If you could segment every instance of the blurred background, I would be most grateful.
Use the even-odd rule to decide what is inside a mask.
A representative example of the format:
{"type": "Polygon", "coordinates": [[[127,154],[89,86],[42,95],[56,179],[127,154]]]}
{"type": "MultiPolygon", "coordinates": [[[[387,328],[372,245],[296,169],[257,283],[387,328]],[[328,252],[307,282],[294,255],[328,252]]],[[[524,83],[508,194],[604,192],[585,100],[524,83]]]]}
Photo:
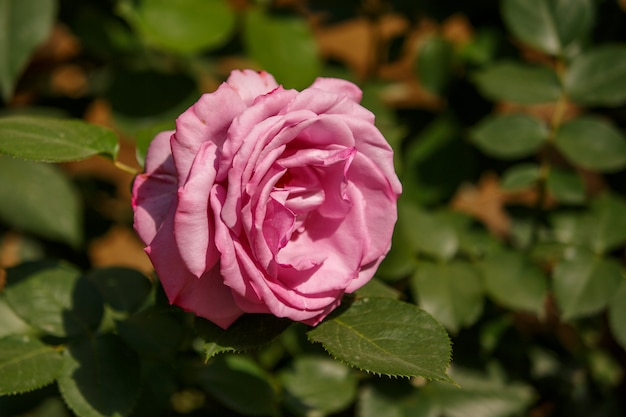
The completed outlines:
{"type": "MultiPolygon", "coordinates": [[[[173,128],[175,118],[203,94],[215,90],[234,68],[265,69],[287,88],[304,89],[318,76],[348,78],[364,90],[363,105],[376,114],[376,124],[396,151],[396,168],[404,187],[393,249],[376,276],[402,299],[419,305],[446,327],[453,341],[452,377],[462,386],[371,376],[328,360],[319,347],[309,346],[297,330],[285,333],[277,343],[249,356],[224,356],[202,378],[192,381],[169,373],[154,392],[162,397],[150,407],[136,407],[131,415],[235,416],[242,415],[399,417],[626,416],[626,286],[624,282],[624,244],[626,240],[626,139],[626,2],[621,0],[105,0],[0,0],[0,88],[3,98],[1,115],[32,114],[78,118],[114,129],[121,138],[120,161],[140,170],[145,149],[156,132],[173,128]],[[251,361],[260,373],[244,373],[251,361]],[[237,379],[251,384],[249,393],[237,379]]],[[[46,257],[63,258],[85,269],[121,265],[149,275],[152,269],[132,228],[130,186],[133,176],[100,157],[56,166],[45,173],[51,184],[33,184],[27,167],[0,158],[0,268],[46,257]]],[[[0,416],[67,416],[72,414],[56,396],[55,387],[0,400],[0,416]]]]}

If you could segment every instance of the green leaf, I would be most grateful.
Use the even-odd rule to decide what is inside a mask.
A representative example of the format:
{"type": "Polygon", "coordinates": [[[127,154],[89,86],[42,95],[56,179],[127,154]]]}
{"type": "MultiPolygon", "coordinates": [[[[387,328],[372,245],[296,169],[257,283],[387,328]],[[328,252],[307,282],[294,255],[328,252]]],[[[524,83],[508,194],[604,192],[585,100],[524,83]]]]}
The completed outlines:
{"type": "Polygon", "coordinates": [[[198,380],[202,387],[222,403],[238,413],[248,416],[268,416],[277,414],[277,394],[268,375],[252,360],[244,356],[224,355],[213,359],[203,368],[198,380]]]}
{"type": "Polygon", "coordinates": [[[380,265],[376,273],[378,276],[388,281],[392,281],[404,278],[412,273],[415,267],[414,256],[410,246],[407,242],[407,237],[400,229],[400,225],[397,225],[392,238],[392,245],[390,250],[380,265]]]}
{"type": "Polygon", "coordinates": [[[136,11],[122,9],[122,13],[129,21],[143,36],[147,42],[154,45],[170,51],[185,54],[193,54],[204,50],[218,47],[224,44],[232,34],[235,28],[235,13],[226,0],[178,0],[174,2],[166,0],[141,0],[136,11]]]}
{"type": "Polygon", "coordinates": [[[379,279],[373,278],[364,286],[357,290],[355,294],[357,298],[372,298],[374,297],[383,298],[400,299],[402,295],[401,292],[392,287],[389,286],[379,279]]]}
{"type": "Polygon", "coordinates": [[[482,310],[484,294],[483,286],[480,275],[473,265],[464,261],[455,261],[448,263],[442,263],[420,262],[411,282],[412,292],[418,301],[418,305],[455,334],[460,328],[473,324],[478,318],[482,310]]]}
{"type": "Polygon", "coordinates": [[[357,391],[357,380],[351,369],[341,363],[328,358],[316,356],[301,356],[295,358],[290,368],[281,373],[281,379],[288,394],[287,401],[287,406],[295,409],[297,415],[313,415],[319,412],[323,415],[340,412],[345,409],[355,400],[357,391]]]}
{"type": "Polygon", "coordinates": [[[616,106],[622,104],[626,101],[626,85],[622,82],[626,77],[626,45],[605,45],[592,48],[577,56],[571,63],[565,75],[564,84],[569,97],[577,103],[585,105],[616,106]]]}
{"type": "Polygon", "coordinates": [[[38,405],[28,413],[33,417],[71,417],[70,413],[67,408],[63,401],[60,397],[54,396],[50,396],[45,399],[38,405]]]}
{"type": "Polygon", "coordinates": [[[418,251],[442,260],[447,260],[452,258],[456,253],[458,246],[458,239],[454,227],[443,219],[434,214],[429,213],[414,205],[407,202],[401,201],[398,206],[398,212],[399,220],[398,233],[404,233],[406,238],[407,242],[414,251],[418,251]]]}
{"type": "Polygon", "coordinates": [[[510,114],[508,115],[497,115],[488,117],[480,122],[471,132],[470,138],[482,151],[491,156],[504,159],[515,159],[531,155],[536,152],[548,137],[548,127],[541,121],[533,117],[523,114],[510,114]]]}
{"type": "Polygon", "coordinates": [[[459,122],[447,113],[438,117],[409,140],[406,149],[397,147],[395,155],[403,160],[401,178],[403,186],[403,198],[420,204],[429,205],[446,203],[454,194],[460,185],[476,172],[478,161],[477,154],[474,147],[463,138],[463,133],[459,122]],[[452,165],[456,169],[449,169],[452,165]]]}
{"type": "Polygon", "coordinates": [[[360,395],[358,406],[360,417],[442,417],[466,417],[470,416],[491,417],[508,417],[516,415],[525,415],[525,411],[532,405],[534,399],[531,387],[525,384],[504,382],[494,376],[482,374],[457,367],[453,367],[450,372],[452,377],[460,386],[435,382],[430,382],[418,388],[405,381],[387,381],[379,380],[365,386],[360,395]]]}
{"type": "Polygon", "coordinates": [[[57,5],[57,0],[0,0],[0,15],[2,19],[0,26],[0,87],[4,100],[8,101],[12,96],[17,80],[26,66],[36,48],[46,40],[50,33],[54,22],[57,5]]]}
{"type": "Polygon", "coordinates": [[[531,386],[521,383],[504,381],[496,375],[486,375],[473,371],[455,367],[450,370],[451,377],[461,386],[459,387],[448,384],[434,383],[425,386],[426,396],[431,402],[439,405],[445,416],[456,417],[474,416],[489,417],[502,417],[514,415],[523,415],[525,410],[532,405],[534,398],[531,386]]]}
{"type": "Polygon", "coordinates": [[[452,67],[454,54],[453,45],[441,36],[431,36],[424,41],[419,50],[417,60],[417,76],[421,85],[431,92],[440,95],[444,93],[452,75],[452,67]]]}
{"type": "Polygon", "coordinates": [[[150,357],[164,360],[173,357],[179,347],[184,336],[184,330],[181,324],[174,319],[168,312],[159,312],[147,310],[134,315],[125,320],[117,321],[116,326],[119,335],[127,344],[144,357],[150,357]]]}
{"type": "Polygon", "coordinates": [[[15,229],[31,233],[41,237],[66,243],[76,248],[82,242],[82,207],[78,194],[67,178],[56,167],[12,158],[0,155],[0,221],[15,229]]]}
{"type": "Polygon", "coordinates": [[[621,267],[616,261],[596,256],[589,252],[579,249],[575,254],[560,261],[555,267],[553,275],[554,283],[554,292],[557,303],[560,308],[564,320],[570,320],[596,313],[606,307],[617,289],[624,278],[621,267]]]}
{"type": "Polygon", "coordinates": [[[133,313],[140,309],[145,303],[152,289],[152,285],[149,279],[143,274],[136,270],[124,267],[107,267],[92,270],[86,276],[98,290],[102,296],[105,303],[109,305],[116,310],[128,313],[133,313]]]}
{"type": "Polygon", "coordinates": [[[150,417],[167,415],[171,411],[173,397],[180,388],[180,380],[174,374],[180,370],[177,367],[178,363],[174,362],[170,362],[142,360],[141,379],[141,392],[131,415],[134,417],[150,417]]]}
{"type": "Polygon", "coordinates": [[[59,389],[64,400],[75,413],[82,417],[121,417],[127,415],[131,410],[139,394],[140,388],[140,368],[139,359],[135,353],[124,345],[118,337],[112,334],[105,334],[92,339],[84,339],[75,344],[69,345],[65,353],[65,365],[62,373],[58,380],[59,389]]]}
{"type": "Polygon", "coordinates": [[[119,148],[119,142],[116,134],[110,129],[79,120],[54,118],[41,116],[10,116],[0,118],[0,152],[24,159],[45,162],[61,162],[81,160],[94,155],[103,155],[111,159],[116,159],[119,148]]]}
{"type": "Polygon", "coordinates": [[[219,353],[226,352],[241,352],[256,348],[268,343],[278,336],[290,326],[293,322],[290,320],[278,318],[272,315],[258,314],[245,314],[236,321],[226,330],[222,329],[218,326],[207,320],[197,317],[195,321],[195,329],[197,334],[205,343],[205,352],[207,360],[219,353]]]}
{"type": "Polygon", "coordinates": [[[556,133],[555,142],[556,147],[573,163],[582,167],[603,172],[614,172],[626,167],[626,140],[623,134],[607,121],[596,117],[588,116],[581,116],[562,125],[556,133]]]}
{"type": "Polygon", "coordinates": [[[554,212],[549,215],[549,219],[551,226],[551,237],[558,243],[570,246],[580,246],[584,247],[589,245],[589,235],[590,217],[588,212],[578,213],[580,212],[563,211],[565,212],[554,212]]]}
{"type": "Polygon", "coordinates": [[[349,365],[369,372],[393,376],[421,376],[432,379],[450,382],[450,378],[445,373],[450,360],[450,341],[443,327],[425,312],[410,304],[386,298],[373,298],[354,301],[349,307],[341,309],[308,333],[309,340],[321,343],[330,354],[349,365]]]}
{"type": "Polygon", "coordinates": [[[571,204],[579,204],[584,203],[586,195],[585,194],[585,185],[582,179],[578,173],[574,171],[556,168],[551,168],[547,180],[547,188],[551,195],[559,202],[571,204]]]}
{"type": "Polygon", "coordinates": [[[590,0],[505,0],[502,4],[502,11],[504,19],[510,31],[518,38],[524,42],[545,52],[555,55],[562,55],[568,46],[585,35],[593,22],[593,6],[590,0]]]}
{"type": "Polygon", "coordinates": [[[502,189],[511,191],[529,188],[536,184],[540,177],[540,168],[537,164],[529,163],[522,163],[513,166],[505,171],[502,176],[501,185],[502,189]]]}
{"type": "Polygon", "coordinates": [[[490,65],[474,75],[473,80],[484,95],[491,99],[499,101],[508,101],[523,104],[536,104],[557,101],[562,93],[562,89],[554,71],[548,68],[528,65],[511,62],[498,62],[490,65]]]}
{"type": "Polygon", "coordinates": [[[36,339],[23,335],[12,335],[0,339],[0,395],[11,395],[35,390],[51,383],[58,377],[63,366],[63,358],[59,352],[53,348],[42,343],[36,339]]]}
{"type": "Polygon", "coordinates": [[[558,242],[547,240],[549,241],[541,241],[534,244],[530,250],[530,258],[540,264],[553,265],[561,259],[569,249],[568,245],[558,242]]]}
{"type": "Polygon", "coordinates": [[[451,212],[457,216],[464,217],[469,220],[465,223],[456,225],[456,231],[459,238],[459,252],[475,260],[480,259],[492,253],[499,251],[501,247],[500,241],[485,229],[484,226],[480,225],[467,215],[457,212],[451,212]]]}
{"type": "Polygon", "coordinates": [[[615,293],[609,305],[608,316],[610,328],[613,335],[620,345],[626,350],[626,281],[622,281],[618,289],[615,293]]]}
{"type": "Polygon", "coordinates": [[[31,332],[32,328],[18,316],[15,313],[8,305],[4,297],[0,295],[0,338],[10,335],[23,334],[31,332]]]}
{"type": "Polygon", "coordinates": [[[588,367],[590,375],[593,379],[594,383],[604,387],[618,387],[622,380],[624,373],[619,361],[614,355],[603,348],[597,347],[589,352],[587,355],[588,367]]]}
{"type": "Polygon", "coordinates": [[[7,285],[4,292],[6,300],[15,313],[32,326],[48,334],[61,337],[89,334],[99,325],[103,312],[102,300],[95,288],[85,279],[81,277],[81,272],[72,266],[63,263],[51,262],[39,262],[37,263],[26,263],[7,270],[7,285]]]}
{"type": "Polygon", "coordinates": [[[422,391],[411,385],[405,380],[388,380],[378,379],[364,386],[360,391],[357,406],[359,417],[441,417],[441,411],[437,404],[433,403],[421,393],[422,391]]]}
{"type": "Polygon", "coordinates": [[[593,251],[597,253],[606,253],[623,245],[626,241],[626,204],[622,198],[611,194],[603,194],[593,199],[590,210],[585,219],[586,245],[593,251]]]}
{"type": "Polygon", "coordinates": [[[245,17],[243,37],[244,44],[248,55],[276,78],[277,82],[288,88],[302,89],[310,85],[319,74],[321,69],[321,63],[317,50],[317,45],[310,28],[306,21],[299,17],[276,16],[253,9],[246,13],[245,17]]]}
{"type": "Polygon", "coordinates": [[[565,244],[584,247],[597,254],[603,254],[620,247],[626,242],[626,204],[623,199],[611,194],[602,194],[592,200],[589,210],[582,212],[563,212],[553,213],[550,218],[554,240],[565,244]]]}
{"type": "Polygon", "coordinates": [[[501,252],[490,255],[481,264],[486,289],[489,295],[497,302],[510,308],[538,313],[542,312],[547,291],[546,278],[541,270],[521,253],[513,252],[501,252]]]}
{"type": "Polygon", "coordinates": [[[459,54],[462,58],[472,64],[479,66],[485,65],[488,62],[492,61],[497,54],[499,46],[502,42],[502,33],[493,27],[485,26],[480,26],[475,28],[475,31],[470,39],[462,45],[459,54]]]}

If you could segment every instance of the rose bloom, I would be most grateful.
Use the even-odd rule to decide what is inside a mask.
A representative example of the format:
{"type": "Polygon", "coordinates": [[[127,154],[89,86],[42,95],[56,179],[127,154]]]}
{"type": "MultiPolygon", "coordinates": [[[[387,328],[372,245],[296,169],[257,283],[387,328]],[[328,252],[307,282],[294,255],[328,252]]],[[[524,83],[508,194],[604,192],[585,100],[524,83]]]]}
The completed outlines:
{"type": "Polygon", "coordinates": [[[344,293],[351,293],[368,282],[389,249],[393,228],[397,217],[396,202],[402,188],[394,171],[392,150],[374,124],[374,115],[360,105],[361,90],[352,83],[340,79],[320,78],[302,92],[283,89],[268,72],[236,71],[213,93],[204,95],[176,120],[176,130],[159,133],[151,143],[146,158],[145,173],[138,175],[133,186],[134,224],[171,303],[226,328],[244,313],[268,313],[314,326],[338,306],[344,293]]]}

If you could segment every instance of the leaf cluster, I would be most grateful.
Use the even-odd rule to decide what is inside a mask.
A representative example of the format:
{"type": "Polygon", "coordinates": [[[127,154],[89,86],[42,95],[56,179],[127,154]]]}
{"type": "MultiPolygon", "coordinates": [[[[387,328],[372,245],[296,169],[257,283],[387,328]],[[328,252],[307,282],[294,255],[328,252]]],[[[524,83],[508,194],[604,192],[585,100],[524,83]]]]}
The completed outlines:
{"type": "Polygon", "coordinates": [[[85,2],[78,0],[0,0],[0,52],[0,89],[5,104],[0,115],[0,416],[158,416],[162,415],[279,416],[471,416],[502,417],[519,415],[620,416],[626,411],[619,396],[626,385],[626,286],[624,275],[626,232],[624,109],[626,105],[626,15],[619,2],[595,0],[369,1],[328,1],[126,0],[85,2]],[[364,90],[363,105],[376,114],[376,123],[395,151],[395,164],[404,186],[391,250],[370,284],[343,299],[341,307],[315,328],[265,315],[244,315],[228,331],[169,305],[156,277],[143,267],[139,243],[119,244],[117,266],[105,265],[95,248],[116,246],[111,237],[130,231],[132,220],[128,189],[133,174],[141,170],[149,143],[157,132],[173,128],[174,119],[203,92],[213,91],[233,67],[265,69],[287,88],[305,88],[318,76],[336,76],[356,81],[364,90]]]}

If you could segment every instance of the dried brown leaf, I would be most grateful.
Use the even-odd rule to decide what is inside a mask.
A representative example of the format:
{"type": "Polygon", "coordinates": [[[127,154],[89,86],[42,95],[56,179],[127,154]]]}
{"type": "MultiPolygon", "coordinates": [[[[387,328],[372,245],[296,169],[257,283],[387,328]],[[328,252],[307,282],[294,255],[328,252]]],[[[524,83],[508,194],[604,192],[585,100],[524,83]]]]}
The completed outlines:
{"type": "Polygon", "coordinates": [[[461,211],[470,215],[483,223],[494,234],[498,236],[503,237],[508,234],[510,226],[510,219],[504,208],[505,202],[505,193],[501,190],[498,177],[493,173],[486,173],[480,179],[477,185],[470,184],[466,184],[461,187],[451,201],[451,207],[455,210],[461,211]]]}
{"type": "Polygon", "coordinates": [[[68,64],[66,65],[62,65],[54,69],[51,75],[50,81],[51,89],[57,93],[74,98],[83,96],[87,91],[87,76],[83,68],[74,64],[68,64]]]}
{"type": "Polygon", "coordinates": [[[118,266],[124,266],[136,269],[147,274],[151,273],[153,268],[148,258],[143,249],[143,245],[133,231],[126,227],[122,226],[113,226],[105,235],[91,242],[88,249],[89,258],[95,267],[118,266]]]}
{"type": "Polygon", "coordinates": [[[466,44],[471,41],[474,35],[472,26],[467,17],[461,14],[454,14],[446,19],[442,24],[441,31],[444,38],[456,45],[461,45],[466,44]]]}

